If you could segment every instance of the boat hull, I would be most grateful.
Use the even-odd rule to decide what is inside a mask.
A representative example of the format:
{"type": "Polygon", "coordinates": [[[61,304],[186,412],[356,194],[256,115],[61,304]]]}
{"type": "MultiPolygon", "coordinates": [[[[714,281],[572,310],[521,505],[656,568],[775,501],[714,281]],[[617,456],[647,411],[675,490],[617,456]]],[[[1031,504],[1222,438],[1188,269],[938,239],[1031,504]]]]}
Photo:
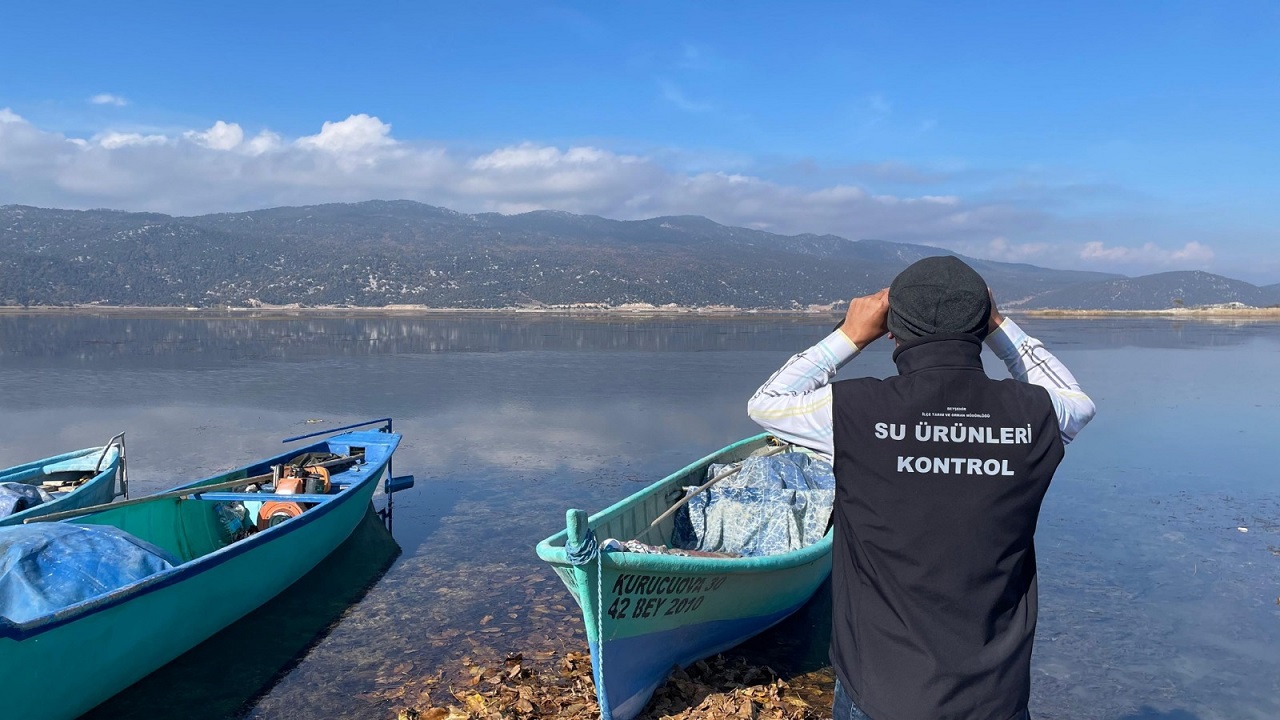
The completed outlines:
{"type": "MultiPolygon", "coordinates": [[[[632,570],[605,567],[601,572],[604,590],[599,599],[587,600],[593,614],[598,615],[596,632],[588,632],[594,677],[604,692],[600,698],[603,718],[627,720],[640,714],[652,694],[675,666],[685,667],[696,661],[731,648],[776,624],[802,607],[830,574],[830,554],[798,566],[755,573],[736,573],[728,569],[718,574],[671,575],[639,568],[632,570]],[[654,585],[678,588],[674,593],[649,594],[654,585]]],[[[589,571],[576,571],[581,596],[593,592],[596,582],[589,571]]]]}
{"type": "MultiPolygon", "coordinates": [[[[588,638],[601,716],[607,720],[628,720],[637,716],[674,666],[684,666],[730,648],[776,624],[804,606],[831,573],[831,533],[809,547],[780,555],[738,559],[704,558],[605,551],[584,564],[574,565],[565,551],[568,530],[539,544],[538,554],[551,564],[579,603],[588,638]]],[[[682,470],[587,520],[597,539],[633,537],[680,494],[679,487],[701,477],[709,463],[738,459],[764,445],[765,435],[739,442],[682,470]]]]}
{"type": "MultiPolygon", "coordinates": [[[[78,605],[38,622],[0,628],[0,675],[10,687],[34,690],[48,685],[48,679],[74,673],[75,681],[62,693],[13,692],[5,699],[5,715],[33,720],[61,720],[75,718],[257,608],[298,580],[346,539],[363,517],[390,458],[390,450],[379,466],[367,469],[364,477],[330,500],[291,520],[108,595],[78,605]]],[[[380,433],[388,441],[393,452],[398,437],[380,433]]],[[[195,484],[208,484],[229,476],[225,475],[195,484]]]]}

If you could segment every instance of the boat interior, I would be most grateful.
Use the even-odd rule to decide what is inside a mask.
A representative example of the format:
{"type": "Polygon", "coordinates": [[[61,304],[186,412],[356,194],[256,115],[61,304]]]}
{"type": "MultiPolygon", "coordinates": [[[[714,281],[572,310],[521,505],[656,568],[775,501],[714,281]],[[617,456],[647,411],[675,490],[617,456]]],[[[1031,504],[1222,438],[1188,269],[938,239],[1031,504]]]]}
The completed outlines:
{"type": "MultiPolygon", "coordinates": [[[[771,446],[772,437],[761,435],[736,444],[688,465],[659,482],[615,504],[590,519],[590,526],[598,540],[613,538],[622,541],[636,539],[653,544],[662,544],[670,541],[675,527],[675,513],[670,514],[650,529],[651,523],[665,513],[684,496],[686,486],[699,486],[706,482],[707,467],[712,464],[738,462],[753,454],[767,451],[771,446]]],[[[564,547],[567,535],[562,532],[551,539],[551,546],[564,547]]]]}
{"type": "Polygon", "coordinates": [[[387,458],[389,447],[374,443],[359,446],[325,442],[172,490],[137,504],[119,503],[72,521],[78,524],[110,525],[157,546],[185,562],[207,555],[238,541],[283,524],[339,497],[341,492],[377,472],[387,458]]]}
{"type": "Polygon", "coordinates": [[[119,449],[111,446],[103,455],[102,448],[86,450],[74,457],[46,464],[33,464],[16,468],[11,472],[0,474],[0,482],[15,482],[38,487],[55,496],[71,492],[104,470],[111,468],[119,458],[119,449]]]}

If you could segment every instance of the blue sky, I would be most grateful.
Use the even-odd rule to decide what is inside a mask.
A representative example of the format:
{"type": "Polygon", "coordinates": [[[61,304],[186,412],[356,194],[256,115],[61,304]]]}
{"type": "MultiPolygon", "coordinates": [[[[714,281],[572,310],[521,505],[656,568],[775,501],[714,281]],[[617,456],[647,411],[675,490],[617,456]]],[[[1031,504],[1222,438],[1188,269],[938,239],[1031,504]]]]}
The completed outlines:
{"type": "Polygon", "coordinates": [[[1261,283],[1280,282],[1280,141],[1280,4],[1270,2],[876,3],[238,3],[49,3],[6,8],[0,27],[0,203],[155,210],[183,214],[316,202],[405,197],[473,212],[551,208],[623,218],[686,213],[786,233],[817,232],[939,245],[980,257],[1133,273],[1202,268],[1261,283]]]}

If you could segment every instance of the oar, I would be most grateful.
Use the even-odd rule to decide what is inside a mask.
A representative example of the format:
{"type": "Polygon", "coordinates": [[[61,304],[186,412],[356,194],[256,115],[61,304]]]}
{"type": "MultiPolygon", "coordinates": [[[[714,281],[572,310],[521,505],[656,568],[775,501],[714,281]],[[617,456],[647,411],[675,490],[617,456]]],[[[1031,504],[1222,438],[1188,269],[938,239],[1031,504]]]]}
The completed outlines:
{"type": "Polygon", "coordinates": [[[165,492],[154,495],[126,500],[115,503],[108,503],[52,513],[47,515],[25,519],[23,523],[45,522],[84,515],[108,509],[118,508],[140,504],[158,500],[185,497],[220,490],[225,490],[256,483],[272,479],[272,474],[258,476],[204,486],[165,492]]]}
{"type": "MultiPolygon", "coordinates": [[[[275,479],[275,472],[266,474],[225,482],[164,492],[144,497],[57,512],[42,516],[25,519],[23,523],[44,522],[80,516],[104,510],[125,507],[163,499],[180,498],[239,487],[275,479]]],[[[355,458],[349,456],[307,466],[305,467],[327,467],[351,462],[355,458]]]]}
{"type": "MultiPolygon", "coordinates": [[[[741,470],[743,464],[739,463],[736,466],[723,470],[709,481],[684,496],[653,521],[643,532],[636,536],[637,540],[648,533],[686,504],[694,497],[721,481],[735,474],[741,470]]],[[[770,449],[752,457],[765,457],[777,454],[787,449],[785,445],[770,449]]]]}

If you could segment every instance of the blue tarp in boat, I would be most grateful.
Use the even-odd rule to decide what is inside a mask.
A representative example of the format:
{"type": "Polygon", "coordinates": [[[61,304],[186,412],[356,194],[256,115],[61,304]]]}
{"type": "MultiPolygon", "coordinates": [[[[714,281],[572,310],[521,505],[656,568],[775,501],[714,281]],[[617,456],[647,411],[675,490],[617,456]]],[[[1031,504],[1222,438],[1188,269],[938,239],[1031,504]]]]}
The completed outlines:
{"type": "MultiPolygon", "coordinates": [[[[804,547],[818,541],[825,534],[834,501],[835,483],[832,465],[802,452],[788,452],[780,454],[745,458],[740,471],[692,498],[685,507],[677,511],[673,544],[678,547],[702,551],[735,553],[750,557],[783,553],[804,547]]],[[[710,465],[707,472],[708,481],[730,465],[710,465]]]]}
{"type": "Polygon", "coordinates": [[[16,623],[23,623],[106,593],[179,564],[180,560],[164,550],[114,527],[106,526],[84,526],[65,523],[38,523],[0,528],[0,616],[16,623]]]}
{"type": "Polygon", "coordinates": [[[2,482],[0,486],[0,517],[5,517],[52,500],[53,496],[39,487],[19,482],[2,482]]]}

